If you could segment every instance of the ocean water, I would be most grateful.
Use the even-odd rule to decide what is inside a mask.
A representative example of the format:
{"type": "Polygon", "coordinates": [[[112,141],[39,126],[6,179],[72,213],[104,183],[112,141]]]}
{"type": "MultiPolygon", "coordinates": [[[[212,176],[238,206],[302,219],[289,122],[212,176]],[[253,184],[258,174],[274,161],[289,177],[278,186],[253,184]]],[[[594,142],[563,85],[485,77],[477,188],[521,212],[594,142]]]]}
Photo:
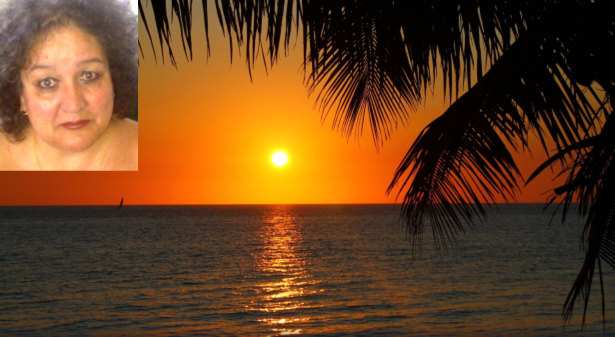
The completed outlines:
{"type": "Polygon", "coordinates": [[[455,247],[439,254],[434,248],[430,231],[425,232],[421,259],[412,256],[412,247],[399,220],[399,206],[384,205],[167,206],[83,207],[0,207],[0,335],[19,336],[211,336],[238,335],[274,336],[290,334],[324,336],[399,336],[406,335],[481,336],[590,336],[615,335],[615,276],[611,267],[605,264],[606,330],[603,331],[598,277],[594,283],[585,331],[581,331],[582,304],[578,303],[573,321],[565,326],[561,315],[563,303],[584,259],[579,247],[582,223],[573,213],[565,224],[543,212],[540,204],[517,204],[490,211],[489,220],[458,236],[455,247]]]}

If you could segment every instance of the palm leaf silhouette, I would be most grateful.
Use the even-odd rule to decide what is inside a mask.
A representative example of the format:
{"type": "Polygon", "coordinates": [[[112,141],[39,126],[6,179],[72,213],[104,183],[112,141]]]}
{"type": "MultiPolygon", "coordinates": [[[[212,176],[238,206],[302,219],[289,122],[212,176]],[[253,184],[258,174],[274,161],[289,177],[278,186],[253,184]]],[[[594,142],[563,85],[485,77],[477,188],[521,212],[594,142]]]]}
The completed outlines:
{"type": "Polygon", "coordinates": [[[576,300],[580,298],[584,301],[583,320],[584,325],[591,287],[596,265],[598,265],[602,295],[603,318],[604,320],[604,290],[602,278],[601,258],[614,268],[615,266],[615,121],[610,114],[598,135],[592,136],[560,151],[537,169],[530,178],[531,180],[540,172],[550,165],[558,161],[565,161],[565,157],[571,157],[572,161],[565,170],[569,172],[565,185],[555,189],[550,202],[561,198],[565,211],[576,198],[581,214],[587,217],[582,236],[583,247],[586,255],[585,260],[579,273],[566,300],[563,313],[566,320],[570,320],[576,300]]]}
{"type": "MultiPolygon", "coordinates": [[[[485,216],[481,201],[495,202],[495,193],[507,198],[513,198],[518,186],[516,178],[520,174],[502,139],[515,150],[519,143],[526,148],[529,130],[535,131],[547,150],[545,136],[554,140],[559,149],[583,140],[596,126],[597,121],[594,117],[599,112],[594,109],[577,83],[565,80],[572,75],[565,56],[566,47],[562,43],[563,36],[548,36],[550,26],[558,21],[567,19],[561,10],[556,14],[544,18],[542,24],[529,29],[494,64],[486,75],[473,87],[453,104],[448,110],[421,133],[400,165],[390,186],[388,192],[392,191],[405,175],[401,189],[409,186],[404,201],[404,212],[412,233],[420,233],[424,216],[429,216],[434,231],[441,240],[445,232],[451,234],[463,229],[461,219],[471,224],[473,215],[485,216]],[[535,36],[546,36],[539,40],[535,36]]],[[[576,15],[578,8],[571,6],[567,14],[571,17],[576,15]]]]}

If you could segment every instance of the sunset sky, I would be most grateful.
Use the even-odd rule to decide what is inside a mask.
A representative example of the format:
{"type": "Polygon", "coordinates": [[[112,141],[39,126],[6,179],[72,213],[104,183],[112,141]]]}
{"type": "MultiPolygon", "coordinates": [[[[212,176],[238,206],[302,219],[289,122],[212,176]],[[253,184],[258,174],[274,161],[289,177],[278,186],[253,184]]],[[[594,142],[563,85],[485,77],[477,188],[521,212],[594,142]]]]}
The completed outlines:
{"type": "MultiPolygon", "coordinates": [[[[123,196],[125,204],[209,204],[330,203],[395,203],[396,193],[387,197],[385,192],[399,163],[422,128],[444,111],[449,104],[443,98],[439,88],[418,111],[411,113],[408,125],[400,127],[378,152],[367,128],[361,139],[347,139],[332,129],[332,118],[321,121],[321,112],[313,108],[316,96],[308,97],[301,68],[302,49],[300,44],[266,74],[262,62],[258,63],[251,82],[243,56],[235,53],[231,65],[228,41],[222,34],[216,18],[210,17],[211,57],[207,58],[201,3],[195,2],[193,38],[194,56],[192,63],[185,60],[176,20],[172,26],[178,70],[171,66],[167,52],[163,65],[156,33],[152,30],[158,60],[156,64],[144,27],[140,24],[140,38],[146,59],[140,59],[139,78],[139,125],[140,155],[138,172],[0,172],[4,192],[0,197],[0,205],[62,205],[117,204],[123,196]],[[284,151],[288,156],[288,163],[280,168],[272,164],[271,157],[275,151],[284,151]]],[[[551,176],[544,175],[530,184],[516,200],[520,202],[543,202],[547,195],[540,195],[559,184],[551,182],[551,176]]],[[[532,159],[528,154],[516,156],[526,178],[544,158],[543,151],[536,150],[532,159]]]]}

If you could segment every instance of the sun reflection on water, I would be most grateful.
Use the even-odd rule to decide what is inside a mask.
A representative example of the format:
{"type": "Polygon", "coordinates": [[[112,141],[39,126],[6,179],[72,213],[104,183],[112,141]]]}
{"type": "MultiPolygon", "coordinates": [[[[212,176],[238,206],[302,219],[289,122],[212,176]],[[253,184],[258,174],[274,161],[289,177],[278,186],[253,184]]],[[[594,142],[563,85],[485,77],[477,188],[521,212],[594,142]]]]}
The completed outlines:
{"type": "Polygon", "coordinates": [[[255,320],[270,327],[270,331],[276,334],[284,335],[289,334],[298,334],[302,332],[301,323],[309,322],[311,318],[301,313],[302,309],[307,309],[315,307],[307,302],[306,297],[322,291],[313,286],[321,282],[314,279],[308,272],[309,263],[307,251],[303,248],[302,227],[290,208],[283,206],[276,206],[263,217],[262,225],[256,237],[259,241],[255,242],[254,265],[257,281],[252,290],[257,294],[248,307],[248,311],[275,314],[275,317],[266,317],[255,320]]]}

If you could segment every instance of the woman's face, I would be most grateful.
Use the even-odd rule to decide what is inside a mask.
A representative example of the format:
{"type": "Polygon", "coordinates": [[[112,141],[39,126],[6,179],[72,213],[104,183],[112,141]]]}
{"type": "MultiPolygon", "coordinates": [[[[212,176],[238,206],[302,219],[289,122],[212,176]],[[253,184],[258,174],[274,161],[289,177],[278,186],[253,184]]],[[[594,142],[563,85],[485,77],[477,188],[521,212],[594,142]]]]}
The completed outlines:
{"type": "Polygon", "coordinates": [[[26,111],[35,136],[41,141],[63,150],[78,151],[87,149],[105,134],[112,116],[114,95],[111,76],[107,58],[97,38],[70,24],[50,31],[31,51],[29,61],[21,72],[23,87],[21,98],[22,107],[26,111]]]}

